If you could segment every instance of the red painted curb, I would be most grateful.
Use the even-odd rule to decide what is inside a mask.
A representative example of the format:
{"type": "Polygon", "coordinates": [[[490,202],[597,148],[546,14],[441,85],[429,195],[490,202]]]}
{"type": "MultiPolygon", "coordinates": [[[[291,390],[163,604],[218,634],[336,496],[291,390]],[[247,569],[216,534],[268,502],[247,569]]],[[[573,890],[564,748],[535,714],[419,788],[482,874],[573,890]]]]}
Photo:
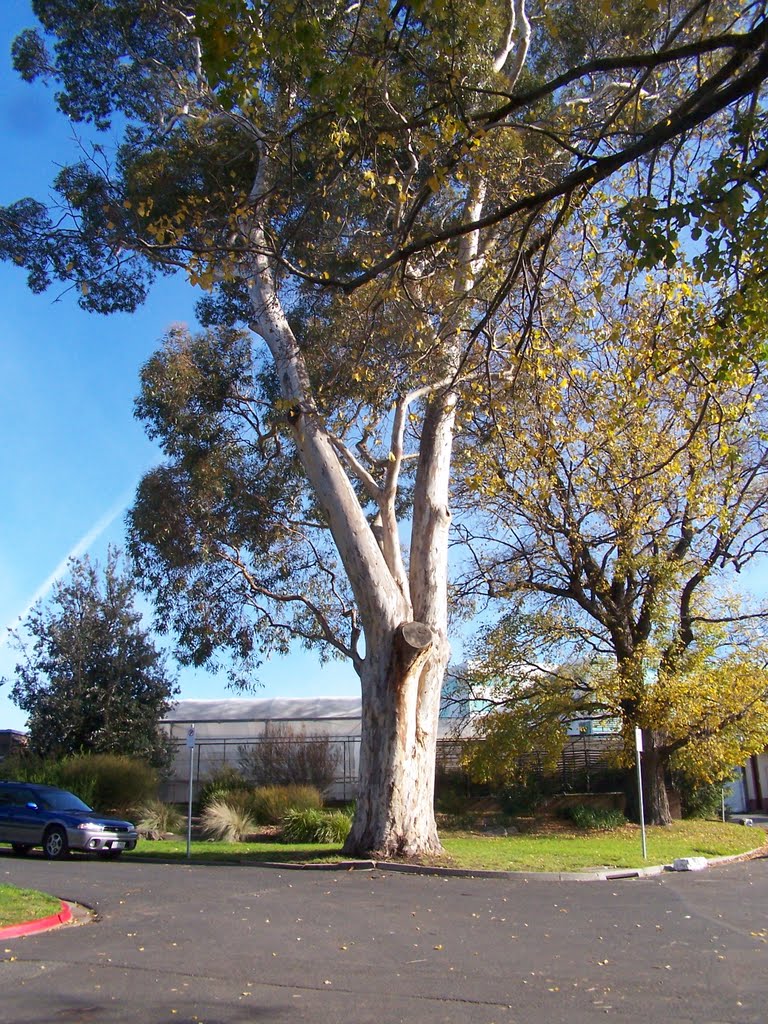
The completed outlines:
{"type": "Polygon", "coordinates": [[[0,927],[0,939],[14,938],[46,930],[71,921],[73,916],[70,907],[62,900],[60,912],[47,917],[11,926],[0,927]]]}

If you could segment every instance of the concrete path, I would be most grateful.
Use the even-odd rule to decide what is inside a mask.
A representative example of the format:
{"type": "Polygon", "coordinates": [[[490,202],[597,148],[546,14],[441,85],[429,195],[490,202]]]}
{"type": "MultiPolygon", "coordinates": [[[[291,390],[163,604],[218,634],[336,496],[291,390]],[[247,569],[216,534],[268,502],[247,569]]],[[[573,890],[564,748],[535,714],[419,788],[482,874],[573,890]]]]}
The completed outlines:
{"type": "Polygon", "coordinates": [[[36,856],[21,860],[0,854],[0,881],[36,888],[95,907],[100,920],[83,927],[70,926],[0,944],[0,1022],[6,1024],[140,1021],[144,1024],[385,1024],[424,1022],[447,1024],[589,1024],[606,1017],[633,1024],[764,1024],[768,998],[768,860],[760,859],[689,873],[605,882],[551,882],[531,876],[512,879],[443,878],[386,872],[303,872],[252,867],[181,866],[77,860],[50,863],[36,856]]]}

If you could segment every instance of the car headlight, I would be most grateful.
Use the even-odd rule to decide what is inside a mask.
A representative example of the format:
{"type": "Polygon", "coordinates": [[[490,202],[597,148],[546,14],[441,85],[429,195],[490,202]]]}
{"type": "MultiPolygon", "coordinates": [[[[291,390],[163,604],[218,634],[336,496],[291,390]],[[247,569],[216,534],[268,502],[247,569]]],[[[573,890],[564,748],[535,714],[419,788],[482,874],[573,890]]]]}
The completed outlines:
{"type": "Polygon", "coordinates": [[[106,827],[102,824],[97,823],[93,822],[84,822],[77,825],[77,829],[86,830],[100,832],[105,831],[106,827]]]}

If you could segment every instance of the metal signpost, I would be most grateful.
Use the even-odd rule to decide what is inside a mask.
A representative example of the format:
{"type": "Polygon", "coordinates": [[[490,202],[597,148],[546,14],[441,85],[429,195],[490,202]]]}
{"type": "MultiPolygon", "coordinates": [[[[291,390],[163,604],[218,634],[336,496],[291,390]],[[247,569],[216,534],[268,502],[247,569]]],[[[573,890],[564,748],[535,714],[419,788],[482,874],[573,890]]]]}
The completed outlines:
{"type": "Polygon", "coordinates": [[[643,859],[647,859],[646,832],[645,825],[642,776],[641,757],[643,749],[642,731],[640,727],[635,727],[635,739],[637,772],[639,807],[639,812],[641,828],[642,844],[642,851],[643,859]]]}
{"type": "Polygon", "coordinates": [[[195,724],[189,725],[186,741],[186,745],[189,750],[189,778],[188,799],[187,832],[187,842],[186,853],[187,859],[191,859],[191,840],[192,818],[193,786],[193,763],[195,744],[195,724]]]}

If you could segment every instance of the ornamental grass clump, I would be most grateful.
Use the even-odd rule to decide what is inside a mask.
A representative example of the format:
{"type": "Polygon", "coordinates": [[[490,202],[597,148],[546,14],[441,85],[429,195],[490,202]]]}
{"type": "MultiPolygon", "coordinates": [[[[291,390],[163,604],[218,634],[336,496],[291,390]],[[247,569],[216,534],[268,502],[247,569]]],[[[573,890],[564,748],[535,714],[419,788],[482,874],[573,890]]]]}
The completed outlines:
{"type": "Polygon", "coordinates": [[[296,843],[307,843],[340,844],[345,841],[350,831],[352,822],[350,814],[345,811],[326,811],[312,808],[301,810],[294,809],[287,812],[282,819],[284,841],[296,843]]]}
{"type": "Polygon", "coordinates": [[[210,838],[225,842],[240,842],[248,835],[256,831],[257,821],[245,806],[229,799],[214,799],[203,810],[200,821],[203,833],[210,838]]]}
{"type": "Polygon", "coordinates": [[[136,808],[134,812],[138,830],[142,833],[172,833],[177,834],[182,831],[185,821],[185,817],[176,807],[159,800],[151,800],[136,808]]]}
{"type": "Polygon", "coordinates": [[[257,787],[253,792],[253,812],[260,823],[277,825],[282,823],[285,816],[289,811],[314,809],[321,810],[323,806],[322,793],[315,786],[288,784],[257,787]]]}

